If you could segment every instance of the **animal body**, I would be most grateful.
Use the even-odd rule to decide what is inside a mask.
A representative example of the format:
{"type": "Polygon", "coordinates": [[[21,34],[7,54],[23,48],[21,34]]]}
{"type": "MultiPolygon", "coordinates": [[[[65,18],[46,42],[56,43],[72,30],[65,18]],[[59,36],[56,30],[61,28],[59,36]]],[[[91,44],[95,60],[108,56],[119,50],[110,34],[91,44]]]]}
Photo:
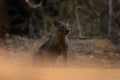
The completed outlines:
{"type": "Polygon", "coordinates": [[[54,66],[54,64],[55,64],[58,57],[62,55],[63,57],[63,64],[67,64],[68,56],[67,54],[68,50],[68,43],[67,39],[68,41],[67,36],[68,34],[70,29],[69,28],[69,24],[66,24],[62,22],[58,21],[54,21],[55,29],[56,27],[56,32],[54,36],[49,39],[39,48],[38,52],[34,55],[34,59],[38,64],[41,63],[41,65],[54,66]]]}

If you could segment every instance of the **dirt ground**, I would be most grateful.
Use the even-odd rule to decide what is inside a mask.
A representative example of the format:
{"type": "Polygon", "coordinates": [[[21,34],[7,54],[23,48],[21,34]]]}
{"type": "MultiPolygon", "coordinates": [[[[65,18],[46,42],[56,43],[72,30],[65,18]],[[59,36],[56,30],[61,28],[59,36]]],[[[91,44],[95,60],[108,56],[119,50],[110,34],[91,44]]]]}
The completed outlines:
{"type": "MultiPolygon", "coordinates": [[[[111,41],[107,39],[74,39],[70,39],[69,42],[69,49],[68,53],[69,59],[69,64],[68,62],[69,67],[92,67],[109,68],[113,67],[115,68],[119,68],[120,66],[120,53],[118,45],[115,44],[111,41]]],[[[22,38],[20,39],[13,39],[1,40],[0,45],[0,53],[1,59],[3,59],[7,61],[8,63],[21,64],[31,64],[33,56],[33,54],[37,52],[38,48],[43,44],[46,39],[40,39],[42,40],[36,39],[37,40],[22,38]]],[[[58,58],[56,65],[58,68],[62,63],[62,56],[58,58]]]]}
{"type": "Polygon", "coordinates": [[[0,80],[120,80],[120,75],[119,77],[120,71],[120,58],[119,47],[111,41],[106,39],[88,39],[84,40],[78,39],[70,39],[69,42],[69,49],[68,53],[69,59],[69,65],[70,66],[66,67],[61,66],[62,62],[62,55],[59,59],[58,57],[57,63],[54,68],[45,68],[35,67],[31,66],[33,55],[44,42],[47,39],[38,40],[37,38],[37,40],[21,38],[22,39],[17,39],[1,40],[0,45],[0,80]]]}

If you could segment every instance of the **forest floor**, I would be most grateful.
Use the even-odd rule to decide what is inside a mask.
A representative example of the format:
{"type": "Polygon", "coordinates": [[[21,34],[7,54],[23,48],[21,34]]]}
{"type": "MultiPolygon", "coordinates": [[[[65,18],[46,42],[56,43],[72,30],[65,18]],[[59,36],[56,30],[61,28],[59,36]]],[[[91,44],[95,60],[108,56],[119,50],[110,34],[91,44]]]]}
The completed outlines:
{"type": "MultiPolygon", "coordinates": [[[[105,39],[70,39],[69,42],[69,49],[68,53],[69,59],[69,63],[68,63],[70,67],[92,67],[109,68],[119,68],[120,66],[120,53],[119,46],[118,44],[114,44],[111,40],[105,39]]],[[[0,55],[1,59],[0,60],[3,59],[7,61],[8,63],[23,64],[31,64],[33,56],[33,54],[35,54],[40,46],[43,44],[46,39],[40,39],[42,40],[36,39],[31,39],[21,38],[19,39],[14,39],[0,40],[0,55]]],[[[56,66],[60,66],[62,62],[62,57],[60,57],[57,61],[57,62],[56,66]]]]}

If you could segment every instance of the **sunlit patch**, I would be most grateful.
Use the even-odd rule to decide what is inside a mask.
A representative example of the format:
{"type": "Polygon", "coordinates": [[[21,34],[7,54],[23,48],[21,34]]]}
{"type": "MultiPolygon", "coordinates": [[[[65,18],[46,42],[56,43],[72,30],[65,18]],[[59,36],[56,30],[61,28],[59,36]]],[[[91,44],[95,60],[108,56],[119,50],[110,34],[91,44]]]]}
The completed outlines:
{"type": "Polygon", "coordinates": [[[60,68],[45,68],[35,67],[28,65],[9,64],[5,61],[0,61],[0,80],[119,80],[120,78],[119,73],[120,75],[120,70],[118,69],[108,69],[92,68],[67,68],[69,67],[65,68],[64,67],[60,68]]]}

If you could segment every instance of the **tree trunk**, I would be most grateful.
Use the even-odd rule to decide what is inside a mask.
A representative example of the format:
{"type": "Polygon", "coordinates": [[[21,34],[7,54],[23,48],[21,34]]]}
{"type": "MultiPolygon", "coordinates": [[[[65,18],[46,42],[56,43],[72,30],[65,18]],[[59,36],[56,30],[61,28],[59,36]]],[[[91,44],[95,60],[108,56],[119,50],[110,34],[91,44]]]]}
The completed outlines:
{"type": "Polygon", "coordinates": [[[76,6],[75,16],[76,14],[76,20],[77,24],[78,32],[79,37],[82,37],[81,28],[79,19],[78,8],[76,6]]]}
{"type": "Polygon", "coordinates": [[[9,28],[8,30],[9,26],[9,17],[7,11],[7,6],[5,0],[0,0],[0,37],[3,38],[4,38],[6,33],[8,33],[8,32],[9,28]]]}
{"type": "Polygon", "coordinates": [[[109,0],[108,4],[109,2],[109,12],[108,10],[109,14],[109,17],[108,20],[109,18],[108,23],[108,35],[111,36],[112,28],[111,30],[112,26],[112,0],[109,0]]]}

